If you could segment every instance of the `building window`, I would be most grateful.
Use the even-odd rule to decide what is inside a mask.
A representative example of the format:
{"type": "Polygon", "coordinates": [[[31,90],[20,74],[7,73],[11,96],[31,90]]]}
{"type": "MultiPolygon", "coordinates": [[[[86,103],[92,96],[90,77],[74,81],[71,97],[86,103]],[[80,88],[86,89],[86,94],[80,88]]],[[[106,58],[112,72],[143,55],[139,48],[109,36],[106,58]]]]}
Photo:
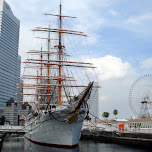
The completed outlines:
{"type": "Polygon", "coordinates": [[[17,107],[17,103],[15,103],[15,107],[17,107]]]}
{"type": "Polygon", "coordinates": [[[11,107],[11,103],[7,103],[6,106],[7,107],[11,107]]]}
{"type": "Polygon", "coordinates": [[[26,106],[22,106],[22,110],[26,110],[26,106]]]}

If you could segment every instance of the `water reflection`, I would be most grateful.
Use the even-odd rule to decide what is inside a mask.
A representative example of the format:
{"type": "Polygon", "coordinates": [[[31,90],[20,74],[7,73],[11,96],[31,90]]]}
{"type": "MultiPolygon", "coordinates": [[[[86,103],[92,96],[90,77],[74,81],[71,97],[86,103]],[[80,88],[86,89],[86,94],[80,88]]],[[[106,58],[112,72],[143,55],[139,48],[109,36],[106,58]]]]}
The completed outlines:
{"type": "Polygon", "coordinates": [[[122,145],[114,144],[105,143],[97,142],[90,140],[85,140],[87,141],[83,140],[85,141],[80,141],[79,143],[79,147],[80,151],[78,152],[152,152],[151,150],[141,149],[140,149],[136,147],[131,147],[122,145]]]}
{"type": "Polygon", "coordinates": [[[24,152],[79,152],[79,147],[73,149],[69,149],[57,148],[44,146],[38,145],[31,142],[25,138],[24,141],[25,147],[24,148],[24,152]]]}
{"type": "Polygon", "coordinates": [[[3,142],[2,149],[1,151],[4,152],[22,152],[24,149],[24,144],[23,140],[24,142],[24,137],[6,137],[3,142]]]}
{"type": "Polygon", "coordinates": [[[6,137],[4,140],[2,147],[2,152],[79,152],[79,147],[72,149],[68,149],[58,148],[43,146],[36,144],[33,143],[28,140],[22,136],[23,137],[6,137]]]}
{"type": "MultiPolygon", "coordinates": [[[[123,152],[150,152],[147,150],[136,149],[134,148],[125,146],[114,144],[109,144],[97,142],[89,141],[80,141],[79,143],[79,147],[72,149],[68,149],[56,148],[44,146],[39,145],[32,143],[28,140],[22,136],[20,137],[9,137],[5,138],[3,144],[2,148],[2,152],[123,152]]],[[[151,150],[149,151],[151,152],[151,150]]]]}

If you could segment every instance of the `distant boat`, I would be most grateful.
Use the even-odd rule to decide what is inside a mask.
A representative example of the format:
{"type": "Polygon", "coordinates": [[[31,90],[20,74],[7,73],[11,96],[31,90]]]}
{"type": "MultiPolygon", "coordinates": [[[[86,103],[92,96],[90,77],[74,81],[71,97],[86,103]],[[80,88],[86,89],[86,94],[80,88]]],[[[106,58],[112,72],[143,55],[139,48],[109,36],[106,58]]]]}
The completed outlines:
{"type": "Polygon", "coordinates": [[[68,61],[65,57],[68,55],[65,51],[65,47],[63,44],[62,34],[67,34],[72,35],[87,36],[81,32],[69,30],[64,30],[62,26],[62,18],[74,18],[69,16],[63,16],[61,12],[62,12],[62,7],[60,3],[60,15],[44,14],[55,16],[59,18],[59,28],[53,29],[49,27],[45,28],[38,27],[32,31],[43,33],[41,32],[48,33],[48,38],[41,38],[47,40],[47,49],[45,52],[41,46],[41,50],[31,50],[27,53],[35,55],[37,56],[35,58],[29,59],[25,62],[27,66],[26,68],[33,68],[29,75],[24,75],[22,79],[27,79],[33,83],[25,84],[20,84],[20,88],[23,88],[23,96],[35,96],[35,101],[34,101],[36,109],[34,113],[29,115],[25,120],[25,129],[29,131],[25,136],[28,140],[34,143],[47,146],[59,147],[68,148],[73,148],[78,146],[79,139],[80,139],[83,122],[87,114],[88,110],[87,100],[89,99],[93,86],[93,82],[91,82],[85,86],[79,85],[74,85],[74,77],[69,74],[67,67],[75,67],[90,68],[94,68],[91,63],[68,61]],[[58,38],[55,39],[57,43],[53,48],[50,48],[50,40],[51,42],[50,33],[57,33],[58,38]],[[85,87],[82,91],[72,96],[74,89],[71,88],[77,88],[80,87],[85,87]],[[24,90],[36,90],[32,92],[25,93],[24,90]],[[37,71],[34,69],[40,69],[37,71]]]}

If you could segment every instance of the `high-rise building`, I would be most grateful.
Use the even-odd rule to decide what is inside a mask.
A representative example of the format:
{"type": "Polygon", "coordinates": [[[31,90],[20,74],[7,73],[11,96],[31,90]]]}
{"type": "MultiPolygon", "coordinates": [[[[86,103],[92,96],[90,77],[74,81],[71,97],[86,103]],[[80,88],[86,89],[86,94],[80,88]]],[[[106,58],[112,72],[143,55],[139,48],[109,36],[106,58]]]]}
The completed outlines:
{"type": "Polygon", "coordinates": [[[10,7],[4,0],[0,0],[0,111],[3,111],[4,105],[4,103],[8,101],[11,98],[13,98],[14,100],[18,100],[17,99],[16,93],[18,92],[17,89],[17,83],[19,83],[20,69],[20,62],[21,60],[19,55],[18,54],[19,34],[20,25],[20,21],[15,17],[10,7]]]}
{"type": "Polygon", "coordinates": [[[94,82],[92,90],[90,97],[88,101],[89,109],[89,116],[91,119],[92,120],[98,120],[99,116],[99,104],[98,97],[99,99],[98,94],[98,82],[94,82]]]}
{"type": "Polygon", "coordinates": [[[8,122],[12,125],[18,125],[19,124],[19,120],[18,117],[19,119],[18,112],[18,106],[16,102],[15,104],[13,98],[10,98],[4,105],[4,115],[6,119],[6,122],[8,122]]]}
{"type": "MultiPolygon", "coordinates": [[[[17,84],[22,83],[22,80],[20,78],[20,70],[21,66],[20,68],[21,64],[21,56],[18,55],[17,66],[17,84]]],[[[17,101],[21,101],[22,96],[17,96],[17,101]]],[[[21,93],[21,89],[17,89],[17,92],[15,93],[21,93]]]]}

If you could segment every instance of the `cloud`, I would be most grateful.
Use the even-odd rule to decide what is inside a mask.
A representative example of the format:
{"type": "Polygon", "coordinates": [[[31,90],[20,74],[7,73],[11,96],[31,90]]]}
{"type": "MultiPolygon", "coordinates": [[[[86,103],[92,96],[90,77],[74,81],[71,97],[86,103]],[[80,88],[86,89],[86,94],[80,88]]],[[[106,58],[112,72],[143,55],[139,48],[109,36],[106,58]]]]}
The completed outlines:
{"type": "Polygon", "coordinates": [[[117,11],[111,9],[109,12],[111,15],[116,16],[119,14],[117,11]]]}
{"type": "Polygon", "coordinates": [[[152,13],[144,13],[142,14],[131,16],[126,19],[123,20],[125,21],[121,21],[120,24],[121,27],[136,33],[140,35],[141,36],[151,36],[152,32],[151,33],[152,19],[152,13]]]}
{"type": "Polygon", "coordinates": [[[108,100],[108,96],[100,96],[99,99],[99,101],[104,102],[108,100]]]}
{"type": "MultiPolygon", "coordinates": [[[[99,89],[99,116],[102,120],[102,113],[106,111],[110,113],[110,115],[109,119],[113,119],[114,117],[113,112],[114,108],[118,110],[118,116],[116,117],[123,118],[121,117],[130,118],[130,110],[128,98],[129,91],[133,83],[137,76],[137,74],[129,62],[125,62],[120,58],[114,56],[108,55],[103,57],[98,58],[94,58],[90,61],[97,67],[95,71],[98,78],[99,85],[103,88],[99,89]]],[[[90,60],[86,60],[89,62],[90,60]]]]}
{"type": "MultiPolygon", "coordinates": [[[[122,0],[117,0],[114,3],[110,0],[76,0],[64,0],[63,3],[63,14],[67,15],[76,16],[78,17],[78,22],[74,22],[73,19],[69,19],[71,23],[67,22],[69,27],[70,25],[77,30],[81,30],[90,36],[88,41],[89,45],[95,45],[101,43],[101,37],[100,33],[104,27],[108,28],[111,27],[115,27],[120,29],[129,30],[138,33],[144,33],[149,34],[151,30],[151,26],[152,14],[150,13],[136,15],[132,14],[128,17],[128,12],[122,13],[120,9],[115,7],[118,3],[122,3],[122,0]],[[117,10],[118,12],[114,11],[117,10]]],[[[122,59],[115,56],[107,55],[107,56],[90,59],[97,67],[96,72],[100,83],[102,87],[100,94],[100,112],[109,111],[112,113],[113,109],[118,109],[118,111],[121,116],[122,112],[126,112],[127,115],[129,110],[128,97],[128,93],[131,85],[136,75],[129,62],[124,62],[122,59]]],[[[14,14],[21,22],[20,49],[19,47],[20,52],[28,51],[32,47],[30,47],[33,35],[30,30],[37,26],[39,22],[39,27],[44,25],[43,21],[49,20],[52,18],[43,16],[42,17],[42,13],[58,13],[59,4],[59,0],[55,1],[51,1],[45,0],[42,1],[38,0],[29,0],[25,1],[17,0],[6,0],[10,5],[14,14]]],[[[20,53],[24,62],[25,53],[20,53]]],[[[145,67],[151,63],[146,64],[143,61],[142,65],[145,67]]],[[[124,1],[128,3],[128,0],[123,0],[124,5],[124,1]]]]}
{"type": "Polygon", "coordinates": [[[126,76],[125,79],[111,79],[107,81],[103,81],[101,82],[102,88],[103,89],[99,90],[99,96],[102,96],[99,99],[100,119],[102,114],[102,113],[106,111],[110,113],[110,118],[113,118],[113,110],[116,109],[118,110],[118,117],[121,118],[122,118],[124,115],[127,119],[129,116],[128,112],[130,108],[129,105],[128,97],[130,86],[131,88],[132,80],[131,82],[130,77],[126,76]]]}
{"type": "Polygon", "coordinates": [[[127,62],[123,62],[121,59],[121,58],[116,57],[108,55],[100,58],[95,58],[91,59],[91,61],[97,68],[96,70],[99,80],[103,81],[106,80],[113,78],[120,79],[118,78],[123,78],[129,71],[130,73],[131,68],[130,64],[127,62]]]}
{"type": "MultiPolygon", "coordinates": [[[[89,35],[88,42],[91,44],[95,44],[100,41],[100,36],[98,31],[104,23],[105,21],[104,17],[98,12],[99,6],[103,8],[107,7],[111,4],[110,0],[101,0],[103,1],[97,0],[94,1],[90,0],[85,0],[83,1],[79,0],[75,1],[67,0],[66,1],[62,1],[63,5],[62,4],[63,10],[63,14],[66,15],[71,16],[75,16],[77,17],[76,21],[73,19],[66,19],[68,27],[73,28],[73,30],[83,31],[85,34],[89,35]]],[[[29,24],[33,25],[34,28],[37,23],[40,23],[40,26],[44,25],[44,19],[46,25],[46,21],[47,19],[48,24],[50,20],[52,24],[52,17],[47,16],[42,16],[42,13],[51,13],[58,14],[59,8],[59,0],[57,2],[55,1],[50,1],[44,0],[43,2],[39,0],[28,0],[23,2],[19,0],[7,0],[7,1],[10,5],[15,15],[21,22],[21,26],[28,23],[29,24]]]]}
{"type": "Polygon", "coordinates": [[[143,24],[147,21],[152,20],[152,14],[150,13],[148,14],[144,14],[136,16],[132,16],[127,19],[127,22],[131,24],[143,24]]]}
{"type": "Polygon", "coordinates": [[[63,6],[66,6],[67,9],[72,10],[84,10],[88,9],[88,13],[89,12],[89,8],[96,7],[108,7],[111,3],[111,1],[109,0],[93,0],[95,1],[89,0],[82,0],[84,1],[80,0],[76,0],[70,1],[72,0],[65,0],[67,1],[63,1],[63,6]]]}
{"type": "MultiPolygon", "coordinates": [[[[121,29],[128,31],[130,31],[141,37],[148,37],[152,35],[151,27],[152,25],[152,14],[151,12],[145,13],[140,12],[140,13],[135,15],[133,14],[124,14],[120,12],[119,13],[114,11],[112,8],[109,12],[112,16],[108,15],[109,16],[104,17],[104,21],[101,27],[107,27],[105,28],[113,27],[121,29]]],[[[118,11],[120,11],[119,9],[118,11]]]]}
{"type": "Polygon", "coordinates": [[[100,118],[102,118],[102,113],[106,111],[110,113],[110,119],[114,119],[113,110],[116,109],[118,110],[118,116],[116,117],[120,118],[124,117],[126,118],[130,118],[131,113],[131,109],[129,106],[129,98],[128,100],[129,91],[134,81],[137,77],[137,73],[132,70],[131,74],[128,70],[128,73],[122,78],[112,78],[107,80],[99,81],[101,86],[102,86],[102,89],[99,89],[99,100],[100,118]]]}
{"type": "Polygon", "coordinates": [[[152,67],[152,58],[150,58],[142,62],[141,63],[141,67],[147,69],[151,69],[152,67]]]}

